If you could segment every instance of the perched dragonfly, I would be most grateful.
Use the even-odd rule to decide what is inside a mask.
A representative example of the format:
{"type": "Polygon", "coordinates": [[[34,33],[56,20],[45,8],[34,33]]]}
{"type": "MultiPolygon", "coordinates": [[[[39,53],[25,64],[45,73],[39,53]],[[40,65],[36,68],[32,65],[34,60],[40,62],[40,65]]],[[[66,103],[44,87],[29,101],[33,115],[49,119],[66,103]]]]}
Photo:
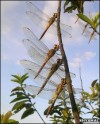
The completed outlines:
{"type": "MultiPolygon", "coordinates": [[[[44,30],[46,30],[42,33],[44,34],[39,38],[41,39],[43,35],[44,35],[47,30],[51,32],[53,31],[53,34],[57,32],[56,26],[57,28],[56,18],[57,16],[55,12],[54,15],[54,16],[50,18],[50,17],[43,12],[33,4],[31,3],[33,2],[25,2],[27,3],[27,7],[28,7],[30,11],[28,11],[26,12],[28,16],[32,19],[33,22],[44,30]],[[49,23],[51,25],[48,25],[48,21],[49,23]]],[[[60,24],[61,28],[63,38],[64,37],[68,37],[66,38],[71,37],[71,34],[66,31],[70,31],[71,30],[71,26],[66,25],[62,23],[60,24]]]]}
{"type": "MultiPolygon", "coordinates": [[[[40,88],[39,86],[30,85],[26,85],[26,83],[24,86],[25,90],[26,90],[31,93],[31,94],[36,96],[50,101],[51,102],[50,105],[51,103],[50,107],[52,104],[53,106],[56,101],[59,102],[61,102],[60,99],[61,98],[65,99],[66,103],[66,104],[70,104],[70,101],[68,93],[67,87],[63,86],[62,90],[60,87],[61,87],[61,84],[58,84],[58,85],[55,83],[56,84],[55,87],[49,88],[44,88],[42,92],[37,96],[37,93],[40,88]],[[58,88],[58,92],[57,90],[58,88]]],[[[73,93],[75,94],[79,94],[83,91],[79,88],[73,88],[73,93]]],[[[83,104],[81,100],[80,100],[75,97],[75,100],[77,104],[81,104],[82,105],[83,104]]],[[[49,110],[48,112],[50,112],[49,110]]]]}
{"type": "Polygon", "coordinates": [[[51,104],[48,109],[47,114],[47,118],[50,112],[51,112],[52,108],[54,105],[59,95],[63,89],[63,88],[66,84],[66,82],[64,78],[62,80],[61,78],[61,83],[57,86],[54,96],[52,99],[51,104]]]}
{"type": "Polygon", "coordinates": [[[43,63],[41,66],[41,67],[37,73],[35,77],[36,78],[42,70],[43,68],[50,59],[50,58],[54,56],[54,54],[58,51],[59,47],[60,46],[55,44],[53,49],[50,49],[47,54],[43,63]]]}
{"type": "MultiPolygon", "coordinates": [[[[55,95],[56,89],[59,84],[54,83],[56,84],[55,87],[49,88],[44,88],[42,92],[38,95],[37,96],[38,90],[41,88],[39,86],[31,85],[24,84],[24,86],[25,90],[31,93],[31,94],[44,99],[47,100],[49,100],[51,103],[51,101],[55,95]]],[[[61,101],[59,100],[61,97],[66,99],[67,97],[68,99],[67,100],[70,102],[70,101],[67,88],[65,87],[63,87],[63,89],[59,95],[57,99],[57,101],[61,101]]],[[[76,95],[81,93],[82,91],[82,89],[78,88],[74,88],[73,86],[73,93],[76,95]]],[[[78,103],[82,101],[80,100],[75,101],[78,103]]]]}
{"type": "Polygon", "coordinates": [[[63,60],[62,59],[58,59],[57,61],[58,62],[51,65],[53,66],[51,66],[49,74],[48,74],[46,79],[39,91],[38,94],[40,93],[47,83],[48,81],[55,72],[56,72],[63,62],[63,60]]]}

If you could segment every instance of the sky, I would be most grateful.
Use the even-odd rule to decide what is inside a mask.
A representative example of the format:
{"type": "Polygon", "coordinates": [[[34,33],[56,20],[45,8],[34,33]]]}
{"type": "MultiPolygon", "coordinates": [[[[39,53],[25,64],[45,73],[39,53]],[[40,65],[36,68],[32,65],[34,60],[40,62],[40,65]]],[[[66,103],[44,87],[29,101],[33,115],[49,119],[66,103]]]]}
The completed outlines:
{"type": "MultiPolygon", "coordinates": [[[[28,10],[27,6],[25,1],[1,1],[1,111],[2,113],[6,113],[7,111],[11,110],[12,106],[13,105],[8,103],[14,98],[10,98],[11,90],[17,85],[11,82],[11,75],[14,74],[25,74],[24,69],[19,63],[20,60],[25,59],[30,59],[28,53],[27,55],[27,51],[22,43],[22,41],[25,37],[24,33],[23,32],[23,27],[27,27],[31,29],[37,36],[37,37],[41,34],[37,33],[41,30],[39,26],[37,29],[37,27],[26,14],[26,10],[28,10]]],[[[81,65],[82,75],[83,85],[85,90],[89,92],[90,90],[90,86],[92,81],[96,79],[99,79],[99,39],[98,35],[96,40],[92,40],[90,44],[88,44],[89,39],[88,35],[87,37],[82,36],[82,29],[79,23],[74,24],[76,20],[75,14],[71,14],[71,15],[66,13],[64,14],[62,10],[61,21],[63,23],[72,26],[72,28],[71,32],[72,38],[67,38],[63,39],[64,48],[68,59],[68,62],[70,71],[76,74],[76,76],[72,81],[74,82],[72,83],[74,87],[81,88],[81,85],[79,77],[79,62],[81,65]]],[[[57,1],[32,1],[32,3],[33,3],[41,9],[41,11],[45,12],[47,15],[52,16],[52,14],[56,11],[57,7],[57,1]],[[52,6],[52,10],[51,12],[51,8],[52,6]]],[[[43,113],[46,107],[48,107],[48,101],[44,99],[40,98],[36,98],[35,100],[37,104],[36,105],[37,110],[39,110],[39,111],[46,123],[51,119],[43,117],[43,113]]],[[[22,113],[18,113],[18,114],[13,116],[14,119],[19,120],[20,123],[28,122],[32,121],[30,122],[36,123],[38,120],[38,123],[42,123],[41,119],[39,118],[37,114],[34,115],[27,118],[23,120],[20,119],[22,113]]],[[[86,2],[85,7],[85,13],[93,12],[91,13],[94,14],[99,10],[99,5],[97,1],[93,3],[86,2]]],[[[48,32],[44,37],[43,40],[50,49],[53,45],[53,44],[57,42],[57,38],[55,38],[52,34],[52,38],[48,32]]],[[[28,81],[30,85],[33,81],[29,79],[28,81]]],[[[63,7],[63,2],[62,5],[63,7]]]]}

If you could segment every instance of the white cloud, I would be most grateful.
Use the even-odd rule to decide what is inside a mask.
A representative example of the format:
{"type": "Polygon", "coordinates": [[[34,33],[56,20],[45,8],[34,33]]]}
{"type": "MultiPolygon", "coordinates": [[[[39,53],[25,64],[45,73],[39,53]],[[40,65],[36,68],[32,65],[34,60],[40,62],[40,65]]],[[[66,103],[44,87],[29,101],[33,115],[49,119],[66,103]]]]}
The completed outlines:
{"type": "Polygon", "coordinates": [[[90,60],[97,55],[96,54],[95,52],[88,51],[84,53],[84,55],[85,59],[90,60]]]}
{"type": "Polygon", "coordinates": [[[76,53],[75,58],[73,58],[72,62],[69,63],[69,64],[72,68],[76,68],[79,67],[80,63],[82,66],[84,63],[84,61],[93,59],[96,55],[96,53],[91,51],[87,51],[83,53],[76,53]]]}

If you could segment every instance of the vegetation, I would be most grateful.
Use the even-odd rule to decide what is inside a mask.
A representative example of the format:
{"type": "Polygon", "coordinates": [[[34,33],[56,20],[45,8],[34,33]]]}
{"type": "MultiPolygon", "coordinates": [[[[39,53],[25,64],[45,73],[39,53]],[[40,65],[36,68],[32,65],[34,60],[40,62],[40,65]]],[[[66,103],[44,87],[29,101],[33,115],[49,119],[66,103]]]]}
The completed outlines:
{"type": "MultiPolygon", "coordinates": [[[[59,123],[60,122],[64,124],[68,124],[76,122],[80,122],[79,120],[83,118],[81,117],[85,114],[91,114],[93,118],[95,118],[99,119],[100,117],[99,101],[98,98],[100,95],[100,87],[99,82],[96,81],[98,80],[94,80],[91,84],[91,88],[90,86],[91,93],[89,93],[83,90],[82,93],[82,95],[81,104],[76,104],[73,92],[71,90],[72,87],[71,82],[72,84],[71,79],[69,75],[69,69],[66,55],[64,50],[63,47],[62,39],[60,33],[60,25],[59,27],[60,19],[60,13],[61,1],[59,0],[58,9],[57,29],[59,44],[61,52],[62,58],[64,60],[65,74],[66,74],[65,78],[68,78],[68,83],[67,81],[68,86],[69,96],[71,101],[69,105],[69,103],[65,103],[66,100],[61,97],[60,98],[60,102],[56,105],[55,105],[50,113],[51,119],[51,121],[55,124],[59,123]]],[[[29,93],[25,90],[25,82],[28,77],[28,74],[23,74],[25,75],[12,75],[13,79],[11,81],[18,84],[18,86],[13,89],[12,89],[10,97],[15,96],[15,98],[9,103],[14,103],[14,106],[13,106],[11,111],[7,112],[4,116],[4,114],[0,115],[1,117],[1,123],[18,123],[18,122],[9,118],[14,114],[16,114],[22,110],[24,110],[23,115],[22,113],[21,119],[23,119],[37,112],[37,113],[44,123],[46,123],[44,121],[35,107],[35,103],[32,103],[31,99],[35,99],[35,95],[33,95],[29,93]]],[[[87,15],[84,14],[84,2],[88,2],[85,0],[78,0],[74,1],[70,0],[66,0],[64,4],[64,12],[67,13],[73,13],[73,11],[77,11],[78,20],[77,21],[80,19],[86,23],[83,33],[85,32],[86,28],[88,28],[92,30],[92,31],[89,42],[90,42],[94,34],[100,35],[99,31],[98,33],[98,28],[100,24],[99,20],[100,16],[100,13],[97,13],[93,18],[91,15],[90,19],[87,15]]],[[[44,115],[47,115],[48,109],[48,108],[44,111],[44,115]]],[[[92,2],[95,0],[90,0],[88,1],[92,2]]]]}

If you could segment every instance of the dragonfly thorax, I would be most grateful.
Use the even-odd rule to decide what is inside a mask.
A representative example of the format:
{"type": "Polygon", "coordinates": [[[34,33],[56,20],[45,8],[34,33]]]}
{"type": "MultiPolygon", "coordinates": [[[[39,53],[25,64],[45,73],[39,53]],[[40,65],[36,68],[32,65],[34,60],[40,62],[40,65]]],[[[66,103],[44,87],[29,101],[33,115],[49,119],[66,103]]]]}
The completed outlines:
{"type": "Polygon", "coordinates": [[[59,45],[55,44],[54,45],[54,50],[58,51],[57,50],[59,49],[59,45]]]}
{"type": "Polygon", "coordinates": [[[53,17],[57,18],[57,13],[55,13],[54,12],[53,17]]]}
{"type": "Polygon", "coordinates": [[[57,64],[58,64],[62,63],[62,59],[57,59],[57,64]]]}

